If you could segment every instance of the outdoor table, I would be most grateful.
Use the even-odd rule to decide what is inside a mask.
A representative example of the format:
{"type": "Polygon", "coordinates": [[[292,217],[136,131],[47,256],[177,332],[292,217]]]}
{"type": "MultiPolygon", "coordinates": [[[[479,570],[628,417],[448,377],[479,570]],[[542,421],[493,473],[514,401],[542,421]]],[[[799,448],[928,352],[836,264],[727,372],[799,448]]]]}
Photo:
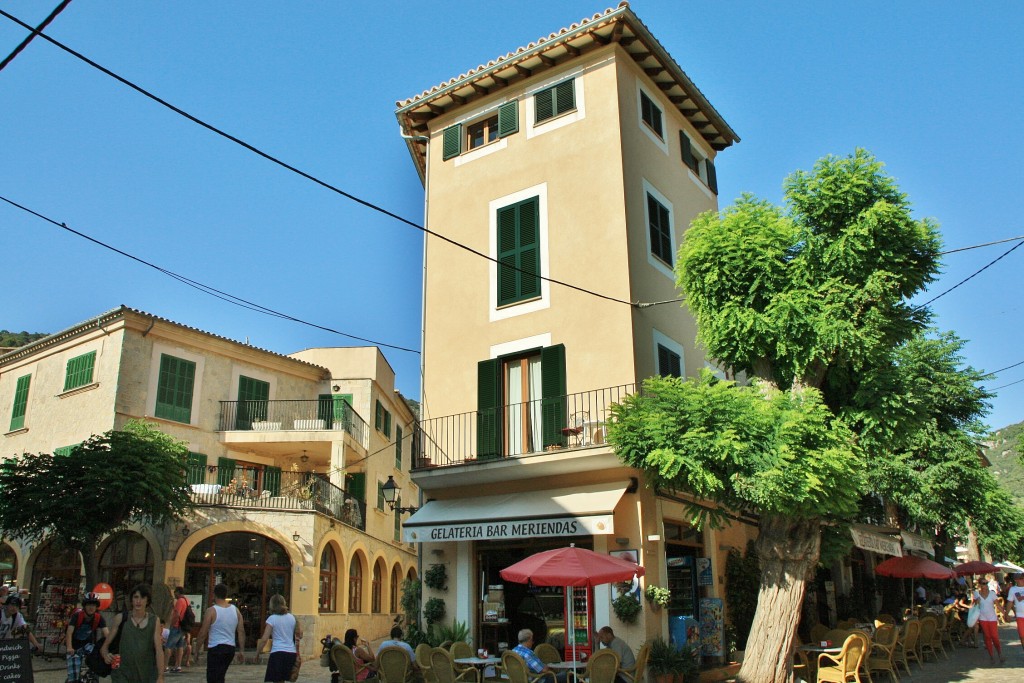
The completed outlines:
{"type": "Polygon", "coordinates": [[[808,644],[798,646],[798,650],[805,652],[821,654],[822,653],[833,655],[834,654],[839,654],[842,650],[842,646],[824,646],[808,644]]]}
{"type": "Polygon", "coordinates": [[[500,663],[500,658],[496,657],[489,657],[485,658],[475,657],[469,657],[465,658],[458,658],[453,660],[456,664],[469,665],[482,669],[489,665],[494,665],[500,663]]]}
{"type": "Polygon", "coordinates": [[[560,670],[574,670],[578,668],[587,666],[585,661],[563,661],[548,664],[547,666],[552,669],[557,671],[560,670]]]}

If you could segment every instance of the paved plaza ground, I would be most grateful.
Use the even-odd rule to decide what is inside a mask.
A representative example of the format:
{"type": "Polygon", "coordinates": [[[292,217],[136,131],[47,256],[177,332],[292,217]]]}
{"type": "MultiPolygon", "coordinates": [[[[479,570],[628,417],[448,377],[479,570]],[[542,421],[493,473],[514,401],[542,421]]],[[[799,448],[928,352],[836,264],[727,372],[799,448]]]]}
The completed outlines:
{"type": "MultiPolygon", "coordinates": [[[[991,666],[985,649],[958,648],[948,661],[941,658],[937,663],[929,661],[923,668],[912,662],[912,677],[902,676],[903,683],[949,683],[960,682],[983,683],[1021,683],[1024,679],[1024,654],[1014,626],[1005,625],[1000,628],[1000,635],[1006,660],[1006,664],[991,666]]],[[[62,663],[55,659],[47,663],[40,658],[35,658],[35,683],[65,683],[66,673],[62,663]]],[[[227,683],[262,683],[266,665],[247,664],[243,665],[233,664],[227,673],[227,683]]],[[[205,683],[205,659],[182,674],[169,674],[165,677],[166,683],[205,683]]],[[[299,679],[300,683],[328,683],[330,679],[327,669],[321,668],[317,659],[304,664],[299,679]]],[[[888,681],[884,674],[876,677],[876,681],[888,681]]]]}

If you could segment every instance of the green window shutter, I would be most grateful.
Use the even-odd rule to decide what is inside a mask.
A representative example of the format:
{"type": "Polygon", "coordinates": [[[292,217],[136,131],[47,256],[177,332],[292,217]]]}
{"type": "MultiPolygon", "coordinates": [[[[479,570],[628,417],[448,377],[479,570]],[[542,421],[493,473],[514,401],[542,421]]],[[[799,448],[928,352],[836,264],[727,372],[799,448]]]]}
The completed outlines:
{"type": "Polygon", "coordinates": [[[238,389],[236,419],[236,429],[243,430],[251,429],[252,422],[266,420],[268,412],[268,404],[270,383],[240,375],[238,389]]]}
{"type": "Polygon", "coordinates": [[[648,193],[648,214],[651,248],[652,254],[667,264],[672,266],[672,241],[669,210],[648,193]]]}
{"type": "Polygon", "coordinates": [[[555,115],[554,102],[554,88],[549,88],[535,93],[535,122],[538,123],[551,118],[555,115]]]}
{"type": "Polygon", "coordinates": [[[58,456],[65,457],[70,456],[74,449],[81,445],[81,442],[74,444],[57,448],[53,450],[53,455],[58,456]]]}
{"type": "Polygon", "coordinates": [[[395,464],[397,469],[401,470],[403,465],[403,456],[402,449],[403,431],[400,425],[396,425],[395,438],[396,447],[395,456],[395,464]]]}
{"type": "Polygon", "coordinates": [[[69,359],[67,363],[64,391],[68,391],[72,389],[92,383],[96,352],[94,351],[69,359]]]}
{"type": "Polygon", "coordinates": [[[663,138],[662,114],[661,110],[646,93],[640,92],[641,112],[641,119],[656,133],[659,138],[663,138]]]}
{"type": "Polygon", "coordinates": [[[518,132],[519,128],[518,115],[518,101],[512,101],[501,105],[498,110],[498,134],[499,138],[508,136],[518,132]]]}
{"type": "Polygon", "coordinates": [[[498,458],[501,452],[501,364],[497,358],[478,362],[477,438],[477,457],[481,459],[498,458]]]}
{"type": "Polygon", "coordinates": [[[707,175],[709,189],[715,194],[718,194],[717,176],[714,164],[710,158],[705,160],[707,175]]]}
{"type": "Polygon", "coordinates": [[[535,119],[538,123],[575,109],[574,78],[543,90],[535,93],[535,119]]]}
{"type": "Polygon", "coordinates": [[[346,476],[348,478],[347,491],[351,497],[365,503],[366,480],[366,476],[365,472],[356,472],[346,476]]]}
{"type": "Polygon", "coordinates": [[[696,160],[692,151],[691,143],[688,137],[684,132],[680,131],[680,146],[682,159],[684,164],[696,173],[698,172],[696,164],[696,160]]]}
{"type": "Polygon", "coordinates": [[[196,366],[194,362],[168,355],[162,353],[161,357],[155,411],[155,417],[186,423],[191,423],[191,410],[196,366]]]}
{"type": "Polygon", "coordinates": [[[394,512],[394,541],[401,541],[401,514],[399,510],[401,506],[401,501],[400,497],[396,497],[396,508],[394,512]]]}
{"type": "Polygon", "coordinates": [[[462,146],[462,124],[455,124],[444,129],[443,134],[442,148],[443,154],[443,161],[460,155],[462,146]]]}
{"type": "Polygon", "coordinates": [[[207,457],[204,453],[189,452],[187,463],[187,474],[186,478],[189,485],[196,484],[204,484],[206,475],[207,457]]]}
{"type": "Polygon", "coordinates": [[[681,377],[681,359],[680,355],[658,343],[658,374],[662,376],[681,377]]]}
{"type": "Polygon", "coordinates": [[[392,418],[390,411],[384,410],[384,427],[383,431],[385,435],[390,438],[391,434],[392,418]]]}
{"type": "Polygon", "coordinates": [[[228,486],[234,477],[236,462],[234,459],[223,457],[218,457],[218,470],[217,483],[222,486],[228,486]]]}
{"type": "Polygon", "coordinates": [[[541,349],[541,385],[542,395],[541,410],[543,445],[565,445],[566,436],[562,431],[567,424],[566,370],[565,349],[564,345],[560,344],[541,349]]]}
{"type": "Polygon", "coordinates": [[[376,505],[377,509],[383,511],[386,503],[384,495],[384,483],[377,480],[377,503],[376,505]]]}
{"type": "Polygon", "coordinates": [[[270,491],[271,496],[279,496],[280,493],[282,469],[278,467],[266,467],[264,470],[264,490],[270,491]]]}
{"type": "Polygon", "coordinates": [[[31,379],[31,375],[25,375],[17,379],[12,411],[12,415],[10,427],[10,432],[24,427],[25,417],[27,410],[27,404],[31,379]]]}
{"type": "Polygon", "coordinates": [[[384,410],[383,405],[380,400],[376,400],[375,421],[375,429],[381,431],[383,427],[383,416],[384,410]]]}
{"type": "Polygon", "coordinates": [[[500,209],[497,213],[498,286],[498,306],[505,305],[539,296],[541,292],[539,222],[539,198],[534,197],[500,209]]]}

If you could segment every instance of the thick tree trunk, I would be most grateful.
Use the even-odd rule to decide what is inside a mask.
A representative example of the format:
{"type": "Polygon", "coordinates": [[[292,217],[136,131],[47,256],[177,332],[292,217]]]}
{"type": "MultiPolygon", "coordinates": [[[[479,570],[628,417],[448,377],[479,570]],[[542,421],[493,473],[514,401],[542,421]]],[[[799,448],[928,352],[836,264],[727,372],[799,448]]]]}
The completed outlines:
{"type": "Polygon", "coordinates": [[[966,547],[966,561],[971,561],[980,560],[981,558],[977,535],[971,520],[969,518],[966,524],[968,531],[968,535],[966,547]]]}
{"type": "Polygon", "coordinates": [[[90,592],[99,581],[99,556],[96,551],[96,543],[90,543],[81,551],[83,559],[83,563],[85,571],[85,592],[90,592]]]}
{"type": "Polygon", "coordinates": [[[791,679],[793,649],[809,572],[816,566],[820,553],[820,531],[819,520],[801,520],[788,517],[766,515],[761,518],[759,538],[756,543],[762,570],[758,602],[742,665],[736,680],[746,683],[785,683],[791,679]]]}

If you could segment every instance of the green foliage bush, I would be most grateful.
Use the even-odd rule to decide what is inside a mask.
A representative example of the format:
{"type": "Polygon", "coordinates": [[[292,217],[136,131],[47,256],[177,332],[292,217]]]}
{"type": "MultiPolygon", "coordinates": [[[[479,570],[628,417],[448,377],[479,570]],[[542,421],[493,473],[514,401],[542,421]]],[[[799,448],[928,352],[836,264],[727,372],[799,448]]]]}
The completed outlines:
{"type": "Polygon", "coordinates": [[[423,608],[423,616],[429,626],[440,622],[444,617],[446,613],[445,601],[440,598],[434,597],[427,600],[423,608]]]}
{"type": "Polygon", "coordinates": [[[444,564],[433,564],[424,572],[423,583],[429,588],[441,591],[447,591],[447,584],[446,586],[447,577],[446,568],[444,564]]]}
{"type": "Polygon", "coordinates": [[[725,587],[728,621],[735,629],[736,648],[741,651],[746,647],[758,601],[761,571],[754,541],[748,543],[745,558],[735,549],[729,551],[726,562],[726,583],[725,587]]]}
{"type": "Polygon", "coordinates": [[[634,596],[628,593],[621,593],[612,603],[612,608],[617,618],[624,623],[635,623],[641,610],[641,605],[634,596]]]}

